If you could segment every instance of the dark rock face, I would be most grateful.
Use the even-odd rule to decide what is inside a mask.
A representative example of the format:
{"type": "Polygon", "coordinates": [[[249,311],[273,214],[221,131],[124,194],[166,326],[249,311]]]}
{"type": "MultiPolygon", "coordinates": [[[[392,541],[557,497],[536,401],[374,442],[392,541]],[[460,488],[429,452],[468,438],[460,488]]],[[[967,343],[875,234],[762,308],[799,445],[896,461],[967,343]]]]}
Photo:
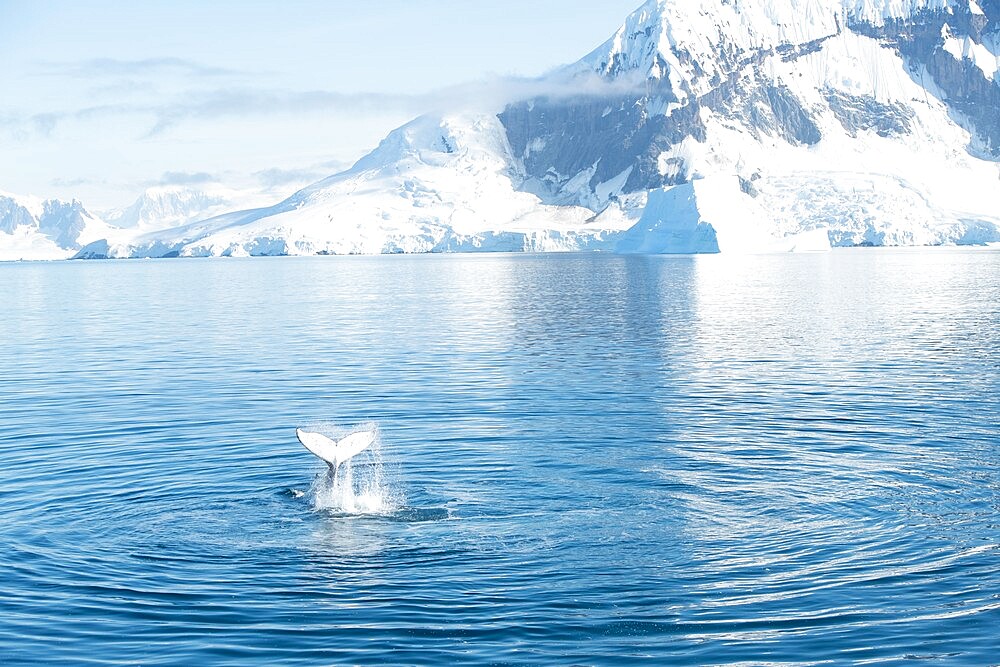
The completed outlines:
{"type": "MultiPolygon", "coordinates": [[[[785,44],[772,49],[747,52],[724,44],[714,56],[717,69],[708,92],[696,97],[684,80],[675,91],[665,76],[649,76],[643,91],[606,98],[553,99],[541,98],[509,106],[498,116],[505,127],[515,156],[523,162],[525,177],[523,188],[554,204],[582,203],[594,207],[585,195],[631,168],[622,192],[626,193],[688,182],[692,176],[682,158],[671,158],[661,165],[661,155],[687,139],[703,142],[707,135],[701,112],[707,109],[758,138],[765,136],[779,137],[794,145],[814,145],[823,139],[816,115],[831,112],[851,136],[870,131],[885,137],[910,134],[915,112],[904,103],[885,104],[871,97],[850,95],[836,90],[822,90],[828,108],[811,108],[767,73],[763,62],[774,55],[791,62],[821,49],[826,37],[799,44],[785,44]]],[[[910,68],[915,82],[929,76],[933,81],[923,81],[943,92],[955,118],[975,135],[973,151],[1000,158],[1000,81],[989,80],[972,61],[958,59],[943,49],[945,24],[953,36],[1000,41],[1000,0],[980,0],[986,16],[972,14],[967,5],[951,13],[926,11],[908,19],[878,26],[855,21],[837,29],[849,29],[874,38],[898,51],[910,68]]],[[[626,73],[627,64],[618,57],[597,63],[597,70],[611,80],[626,73]]],[[[697,78],[703,71],[686,51],[675,47],[676,60],[692,67],[697,78]]],[[[665,73],[669,67],[658,54],[651,71],[665,73]]]]}
{"type": "Polygon", "coordinates": [[[911,122],[914,116],[912,109],[901,104],[884,104],[868,96],[856,96],[828,88],[824,93],[832,111],[848,133],[856,137],[859,131],[873,131],[884,137],[907,134],[911,131],[911,122]]]}
{"type": "Polygon", "coordinates": [[[745,82],[721,86],[699,100],[709,109],[726,117],[739,121],[758,137],[763,133],[778,136],[793,144],[813,145],[821,141],[821,133],[813,118],[812,114],[787,87],[771,84],[749,85],[745,82]]]}
{"type": "Polygon", "coordinates": [[[47,200],[44,205],[44,211],[38,225],[39,231],[50,237],[60,247],[72,249],[79,249],[78,237],[86,225],[85,217],[86,212],[81,203],[75,200],[70,203],[63,202],[56,200],[47,200]]]}
{"type": "Polygon", "coordinates": [[[981,70],[968,60],[958,61],[949,53],[940,48],[931,53],[924,64],[936,83],[947,95],[946,101],[953,110],[958,112],[955,118],[962,125],[972,132],[982,143],[983,152],[994,158],[1000,158],[1000,84],[986,78],[981,70]]]}
{"type": "Polygon", "coordinates": [[[706,128],[701,119],[702,109],[708,109],[739,121],[757,134],[774,134],[794,144],[812,145],[821,141],[821,133],[810,111],[787,88],[777,85],[754,85],[744,81],[726,82],[700,98],[696,97],[667,114],[653,112],[677,100],[666,81],[651,82],[648,94],[625,97],[552,101],[544,98],[509,106],[498,116],[506,129],[514,154],[522,160],[529,182],[527,188],[553,203],[570,203],[571,193],[559,194],[569,179],[585,170],[594,168],[588,184],[591,189],[632,167],[623,191],[632,192],[688,182],[691,176],[681,160],[661,174],[658,156],[689,138],[702,142],[706,140],[706,128]]]}
{"type": "Polygon", "coordinates": [[[50,238],[62,248],[79,249],[78,239],[86,224],[86,219],[89,215],[80,202],[75,200],[70,203],[54,200],[45,200],[41,215],[37,220],[31,212],[11,198],[0,196],[0,232],[12,233],[17,227],[24,226],[36,229],[50,238]]]}
{"type": "MultiPolygon", "coordinates": [[[[528,176],[541,191],[536,194],[556,197],[567,180],[582,171],[595,168],[589,182],[591,187],[611,179],[633,166],[626,185],[628,191],[649,189],[684,181],[684,176],[662,176],[657,165],[658,154],[689,136],[704,141],[704,129],[694,104],[682,107],[669,116],[649,116],[647,109],[653,97],[617,97],[613,98],[585,98],[553,101],[542,99],[510,106],[500,114],[515,156],[522,160],[528,176]]],[[[668,88],[661,100],[671,101],[675,98],[668,88]]]]}
{"type": "Polygon", "coordinates": [[[986,15],[971,14],[968,5],[957,4],[951,12],[924,12],[906,20],[893,21],[883,26],[874,26],[863,23],[852,24],[851,28],[860,33],[873,37],[893,46],[907,62],[914,80],[924,85],[933,84],[942,92],[955,121],[971,132],[979,143],[971,147],[993,158],[1000,158],[1000,79],[991,80],[969,59],[960,59],[943,49],[944,39],[942,35],[945,30],[958,39],[969,38],[981,45],[985,39],[997,39],[1000,35],[1000,0],[985,0],[979,3],[986,15]]]}
{"type": "Polygon", "coordinates": [[[35,222],[33,217],[30,212],[11,198],[0,196],[0,231],[7,233],[13,233],[16,228],[20,226],[33,226],[35,222]]]}
{"type": "MultiPolygon", "coordinates": [[[[667,165],[659,165],[660,155],[689,138],[703,143],[707,131],[701,117],[704,108],[735,121],[755,134],[778,136],[793,144],[814,145],[823,138],[813,114],[787,87],[773,83],[759,68],[772,51],[749,53],[723,48],[718,55],[726,76],[715,76],[711,90],[700,97],[693,95],[684,82],[676,93],[667,79],[649,79],[644,93],[610,98],[538,99],[509,106],[498,116],[505,127],[515,155],[523,161],[527,178],[524,188],[555,204],[576,203],[577,189],[565,191],[568,180],[585,170],[594,169],[587,184],[590,190],[632,168],[623,189],[626,193],[689,182],[691,175],[682,159],[672,158],[667,165]],[[750,79],[740,75],[749,65],[756,75],[750,79]],[[686,101],[677,107],[678,98],[686,101]]],[[[794,59],[820,48],[822,39],[802,45],[788,45],[779,49],[783,59],[794,59]]],[[[604,64],[611,78],[622,68],[615,62],[604,64]]],[[[685,51],[677,51],[678,59],[699,68],[685,51]]]]}

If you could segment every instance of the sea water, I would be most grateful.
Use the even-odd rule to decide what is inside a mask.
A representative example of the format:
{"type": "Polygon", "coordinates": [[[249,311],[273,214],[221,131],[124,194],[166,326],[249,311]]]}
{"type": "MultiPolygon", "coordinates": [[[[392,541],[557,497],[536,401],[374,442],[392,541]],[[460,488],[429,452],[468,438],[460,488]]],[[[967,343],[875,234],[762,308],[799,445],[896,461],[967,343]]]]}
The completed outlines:
{"type": "Polygon", "coordinates": [[[279,258],[0,264],[0,663],[181,664],[651,664],[995,663],[1000,650],[1000,256],[994,249],[856,250],[809,255],[630,257],[595,254],[279,258]],[[367,422],[379,426],[379,446],[336,476],[295,441],[296,426],[345,431],[367,422]]]}

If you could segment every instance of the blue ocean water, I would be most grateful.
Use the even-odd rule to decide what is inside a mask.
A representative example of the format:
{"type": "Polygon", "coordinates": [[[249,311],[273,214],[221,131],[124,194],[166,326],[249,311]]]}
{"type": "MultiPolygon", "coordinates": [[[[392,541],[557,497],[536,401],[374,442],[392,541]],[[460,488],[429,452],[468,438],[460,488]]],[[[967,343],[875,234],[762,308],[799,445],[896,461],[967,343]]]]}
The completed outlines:
{"type": "Polygon", "coordinates": [[[761,664],[876,663],[997,664],[1000,645],[1000,252],[991,249],[855,250],[808,255],[666,257],[487,255],[283,258],[0,264],[0,663],[117,664],[761,664]],[[295,441],[297,425],[340,434],[369,421],[379,426],[380,443],[353,471],[377,502],[345,506],[325,485],[325,466],[295,441]]]}

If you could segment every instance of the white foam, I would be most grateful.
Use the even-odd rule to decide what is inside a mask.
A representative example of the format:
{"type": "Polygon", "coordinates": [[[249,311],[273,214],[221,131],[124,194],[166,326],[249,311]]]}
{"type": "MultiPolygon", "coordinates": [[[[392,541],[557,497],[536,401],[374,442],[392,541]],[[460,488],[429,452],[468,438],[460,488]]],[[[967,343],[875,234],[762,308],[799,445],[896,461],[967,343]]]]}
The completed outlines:
{"type": "Polygon", "coordinates": [[[343,433],[356,430],[374,430],[376,434],[375,440],[369,448],[341,465],[334,471],[328,468],[317,475],[311,489],[313,509],[346,514],[366,514],[385,515],[395,511],[402,505],[402,495],[389,480],[383,463],[381,437],[376,424],[366,424],[348,429],[326,427],[317,430],[333,438],[343,433]]]}

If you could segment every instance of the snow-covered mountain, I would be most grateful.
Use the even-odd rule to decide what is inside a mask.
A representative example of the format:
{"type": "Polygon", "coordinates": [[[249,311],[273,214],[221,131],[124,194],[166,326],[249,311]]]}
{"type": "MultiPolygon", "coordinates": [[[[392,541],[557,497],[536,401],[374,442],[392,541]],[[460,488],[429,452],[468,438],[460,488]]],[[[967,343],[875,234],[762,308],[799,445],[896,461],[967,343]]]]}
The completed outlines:
{"type": "MultiPolygon", "coordinates": [[[[595,213],[581,206],[546,206],[534,195],[516,190],[515,185],[523,180],[498,117],[487,114],[461,114],[444,117],[422,117],[392,132],[378,148],[349,169],[306,188],[274,206],[227,214],[164,231],[117,235],[87,247],[80,257],[333,254],[451,251],[486,249],[575,249],[603,239],[605,227],[588,221],[595,213]]],[[[631,224],[608,213],[603,217],[620,229],[631,224]]]]}
{"type": "Polygon", "coordinates": [[[146,189],[128,208],[91,213],[78,201],[43,200],[36,197],[0,193],[0,261],[24,259],[64,259],[72,257],[84,246],[98,240],[118,239],[127,240],[145,234],[156,233],[248,205],[260,205],[266,201],[266,193],[213,186],[205,189],[182,186],[157,186],[146,189]]]}
{"type": "Polygon", "coordinates": [[[18,196],[0,192],[0,260],[39,259],[58,259],[67,257],[95,239],[107,236],[111,230],[104,222],[87,211],[79,201],[66,202],[18,196]]]}
{"type": "MultiPolygon", "coordinates": [[[[978,4],[973,0],[776,0],[753,2],[726,0],[651,0],[631,16],[611,39],[562,74],[568,77],[591,71],[609,79],[632,79],[638,90],[614,99],[538,99],[512,105],[499,115],[528,177],[523,186],[549,202],[576,203],[598,210],[624,193],[661,190],[725,177],[730,185],[715,184],[703,201],[728,200],[751,217],[762,216],[779,236],[825,228],[831,243],[887,245],[984,242],[1000,238],[1000,173],[994,160],[1000,155],[1000,81],[994,79],[1000,34],[1000,1],[978,4]]],[[[672,228],[673,246],[663,235],[663,249],[699,247],[698,216],[678,215],[661,208],[655,226],[672,228]]],[[[733,222],[726,212],[721,223],[733,222]]]]}
{"type": "Polygon", "coordinates": [[[183,186],[157,186],[146,189],[130,206],[123,209],[104,211],[100,216],[108,223],[116,227],[146,231],[169,228],[196,220],[203,219],[232,210],[239,199],[234,193],[217,188],[207,190],[183,186]]]}
{"type": "Polygon", "coordinates": [[[1000,242],[1000,0],[648,0],[603,46],[545,79],[553,93],[511,103],[498,114],[465,112],[421,118],[391,133],[378,148],[347,171],[310,186],[275,206],[224,215],[163,231],[122,232],[84,247],[80,257],[411,252],[489,249],[606,249],[627,252],[686,252],[816,248],[833,246],[1000,242]]]}

